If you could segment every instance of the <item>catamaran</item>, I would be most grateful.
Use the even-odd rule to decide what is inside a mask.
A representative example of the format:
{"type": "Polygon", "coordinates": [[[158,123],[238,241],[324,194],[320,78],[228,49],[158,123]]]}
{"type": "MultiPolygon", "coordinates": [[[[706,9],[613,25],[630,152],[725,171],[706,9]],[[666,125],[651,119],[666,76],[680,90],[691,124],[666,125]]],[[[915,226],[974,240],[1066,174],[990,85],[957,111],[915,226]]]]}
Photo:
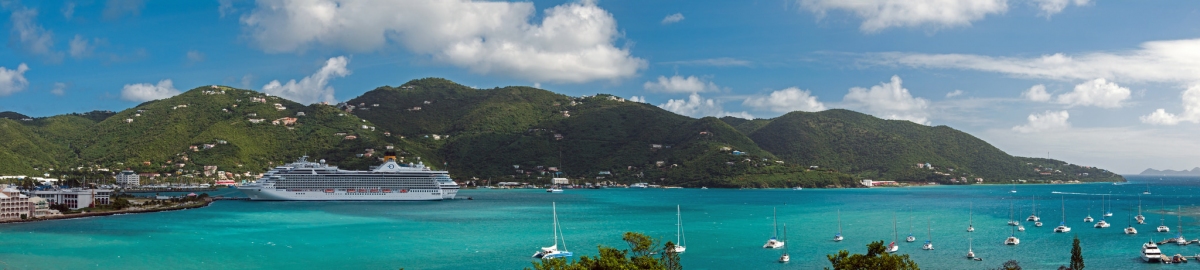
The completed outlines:
{"type": "Polygon", "coordinates": [[[1027,221],[1033,221],[1035,222],[1040,221],[1040,217],[1037,216],[1036,207],[1036,196],[1033,197],[1032,211],[1031,215],[1027,218],[1027,221]]]}
{"type": "Polygon", "coordinates": [[[561,237],[563,245],[561,251],[558,247],[560,236],[562,236],[562,232],[559,226],[556,209],[556,203],[552,203],[554,230],[554,245],[547,247],[543,247],[531,257],[545,260],[550,259],[570,257],[574,254],[566,249],[565,236],[561,237]]]}
{"type": "Polygon", "coordinates": [[[1127,228],[1124,229],[1124,233],[1127,234],[1137,234],[1137,230],[1133,227],[1132,226],[1132,222],[1130,222],[1128,216],[1127,217],[1127,228]]]}
{"type": "Polygon", "coordinates": [[[1177,213],[1176,211],[1178,225],[1177,223],[1177,237],[1175,238],[1175,242],[1179,245],[1186,245],[1189,243],[1188,242],[1182,234],[1181,218],[1182,214],[1181,210],[1181,206],[1177,206],[1177,213]]]}
{"type": "MultiPolygon", "coordinates": [[[[790,258],[787,247],[785,245],[784,247],[784,251],[780,258],[779,257],[779,262],[784,263],[789,262],[790,258]]],[[[784,241],[786,241],[787,235],[786,224],[784,224],[784,241]]]]}
{"type": "Polygon", "coordinates": [[[1142,202],[1140,194],[1139,197],[1138,215],[1133,218],[1140,224],[1145,224],[1145,218],[1142,214],[1142,202]]]}
{"type": "Polygon", "coordinates": [[[836,242],[839,242],[843,240],[843,237],[841,233],[840,211],[840,210],[839,208],[837,216],[838,226],[838,231],[835,235],[834,239],[832,239],[836,242]]]}
{"type": "Polygon", "coordinates": [[[976,229],[973,228],[973,201],[970,205],[969,212],[969,226],[967,230],[967,232],[972,232],[976,229]]]}
{"type": "Polygon", "coordinates": [[[677,253],[682,253],[686,251],[686,238],[683,231],[682,224],[681,214],[679,205],[677,205],[677,240],[674,246],[674,251],[677,253]]]}
{"type": "Polygon", "coordinates": [[[1093,226],[1096,228],[1106,228],[1110,227],[1110,224],[1106,222],[1105,218],[1103,216],[1098,223],[1097,221],[1097,223],[1093,226]]]}
{"type": "Polygon", "coordinates": [[[1013,213],[1013,202],[1010,201],[1010,217],[1008,223],[1008,225],[1012,226],[1016,226],[1019,225],[1019,222],[1014,219],[1013,213]]]}
{"type": "Polygon", "coordinates": [[[1157,232],[1169,232],[1169,227],[1165,225],[1165,207],[1161,205],[1160,206],[1160,226],[1157,227],[1157,232]]]}
{"type": "Polygon", "coordinates": [[[777,239],[778,233],[778,229],[777,214],[775,209],[773,207],[773,235],[762,248],[769,248],[774,249],[784,247],[785,242],[781,241],[777,239]]]}
{"type": "Polygon", "coordinates": [[[1015,228],[1011,235],[1004,241],[1005,245],[1018,245],[1020,242],[1018,238],[1016,237],[1015,236],[1015,228]]]}
{"type": "Polygon", "coordinates": [[[1086,223],[1089,223],[1094,221],[1094,220],[1090,215],[1090,207],[1088,207],[1088,213],[1087,217],[1085,217],[1083,221],[1086,223]]]}
{"type": "Polygon", "coordinates": [[[931,230],[931,219],[927,227],[928,240],[925,243],[922,248],[924,250],[933,250],[934,248],[932,243],[931,230]]]}
{"type": "Polygon", "coordinates": [[[888,245],[886,252],[891,253],[898,251],[898,247],[896,243],[896,241],[898,237],[898,227],[897,229],[895,214],[893,214],[894,233],[894,237],[892,242],[888,245]]]}
{"type": "Polygon", "coordinates": [[[916,241],[916,239],[913,235],[912,232],[913,226],[912,217],[910,213],[910,231],[907,237],[906,238],[906,242],[912,242],[916,241]]]}
{"type": "Polygon", "coordinates": [[[1065,225],[1065,199],[1064,199],[1060,197],[1060,200],[1062,200],[1062,221],[1061,221],[1059,226],[1057,226],[1054,230],[1054,232],[1059,233],[1063,233],[1070,232],[1071,228],[1065,225]]]}

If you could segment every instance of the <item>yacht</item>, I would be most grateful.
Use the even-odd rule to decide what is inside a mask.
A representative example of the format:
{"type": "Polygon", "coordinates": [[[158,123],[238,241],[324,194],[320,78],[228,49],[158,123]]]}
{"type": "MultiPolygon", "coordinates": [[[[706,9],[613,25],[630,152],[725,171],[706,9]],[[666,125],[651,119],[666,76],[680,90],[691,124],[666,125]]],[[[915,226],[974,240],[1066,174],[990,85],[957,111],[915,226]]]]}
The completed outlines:
{"type": "Polygon", "coordinates": [[[1013,217],[1013,202],[1010,202],[1010,218],[1008,222],[1008,225],[1013,226],[1017,226],[1021,224],[1016,220],[1013,217]]]}
{"type": "Polygon", "coordinates": [[[554,187],[547,189],[546,192],[551,193],[562,193],[563,191],[561,188],[557,187],[554,187]]]}
{"type": "Polygon", "coordinates": [[[1065,202],[1061,197],[1060,200],[1063,200],[1062,203],[1062,221],[1061,221],[1059,226],[1057,226],[1054,230],[1054,232],[1059,233],[1063,233],[1070,232],[1071,228],[1065,225],[1065,202]]]}
{"type": "Polygon", "coordinates": [[[931,230],[931,221],[929,221],[929,224],[927,228],[928,239],[925,243],[922,248],[924,250],[933,250],[934,248],[932,243],[931,230]]]}
{"type": "Polygon", "coordinates": [[[1163,207],[1160,207],[1160,218],[1160,226],[1157,227],[1157,232],[1168,232],[1170,231],[1168,226],[1165,226],[1165,220],[1163,212],[1166,210],[1161,208],[1163,207]]]}
{"type": "Polygon", "coordinates": [[[1088,216],[1084,218],[1083,222],[1088,223],[1093,222],[1094,220],[1090,215],[1090,206],[1088,209],[1088,216]]]}
{"type": "Polygon", "coordinates": [[[1142,214],[1142,205],[1141,196],[1139,195],[1138,215],[1133,218],[1140,224],[1145,224],[1145,218],[1142,214]]]}
{"type": "Polygon", "coordinates": [[[1136,228],[1132,227],[1132,222],[1126,222],[1128,223],[1127,228],[1124,229],[1124,233],[1127,234],[1137,234],[1137,232],[1136,228]]]}
{"type": "Polygon", "coordinates": [[[973,251],[972,246],[973,248],[972,240],[973,239],[969,238],[969,247],[968,252],[966,256],[969,259],[975,259],[975,254],[973,251]]]}
{"type": "Polygon", "coordinates": [[[772,249],[781,248],[785,246],[785,242],[781,241],[777,239],[778,233],[778,229],[777,214],[775,209],[773,209],[773,235],[769,239],[763,246],[763,248],[768,248],[772,249]]]}
{"type": "Polygon", "coordinates": [[[1018,225],[1017,230],[1022,232],[1026,230],[1025,229],[1022,225],[1018,225]]]}
{"type": "Polygon", "coordinates": [[[1106,222],[1104,218],[1102,217],[1099,222],[1098,222],[1093,226],[1096,228],[1106,228],[1110,227],[1110,224],[1106,222]]]}
{"type": "Polygon", "coordinates": [[[1157,245],[1152,241],[1143,244],[1141,259],[1146,262],[1151,263],[1162,263],[1162,254],[1157,245]]]}
{"type": "Polygon", "coordinates": [[[844,239],[841,233],[840,211],[840,210],[839,208],[837,217],[838,225],[838,231],[833,239],[835,242],[839,242],[843,240],[844,239]]]}
{"type": "MultiPolygon", "coordinates": [[[[790,261],[790,256],[789,254],[786,246],[784,246],[784,252],[779,259],[779,262],[784,263],[786,263],[790,261]]],[[[786,241],[787,236],[786,229],[786,224],[784,224],[784,240],[786,241]]]]}
{"type": "Polygon", "coordinates": [[[1182,216],[1181,207],[1177,205],[1177,217],[1178,221],[1177,230],[1177,236],[1175,240],[1175,241],[1177,245],[1186,245],[1189,243],[1188,242],[1182,234],[1181,217],[1182,216]]]}
{"type": "Polygon", "coordinates": [[[1037,216],[1036,207],[1036,195],[1033,199],[1032,213],[1031,214],[1027,219],[1027,221],[1033,221],[1035,222],[1040,221],[1040,217],[1037,216]]]}
{"type": "Polygon", "coordinates": [[[1020,242],[1018,238],[1016,237],[1015,236],[1015,230],[1012,235],[1011,233],[1010,236],[1011,237],[1006,238],[1006,240],[1004,242],[1005,245],[1018,245],[1020,242]]]}
{"type": "Polygon", "coordinates": [[[969,213],[969,226],[967,230],[967,232],[972,232],[976,229],[973,228],[973,203],[970,204],[969,213]]]}
{"type": "Polygon", "coordinates": [[[552,203],[554,230],[554,245],[547,247],[543,247],[531,257],[545,260],[559,258],[564,258],[573,256],[573,253],[567,250],[565,241],[565,237],[561,237],[563,246],[561,250],[558,247],[559,241],[562,234],[558,221],[556,209],[556,203],[552,203]]]}
{"type": "Polygon", "coordinates": [[[674,244],[674,252],[678,253],[682,253],[686,251],[686,237],[683,230],[682,226],[682,222],[680,208],[677,204],[677,240],[674,244]]]}
{"type": "Polygon", "coordinates": [[[896,224],[895,214],[893,214],[894,233],[894,237],[892,242],[887,246],[886,252],[891,253],[898,251],[898,247],[896,243],[896,238],[898,238],[898,230],[896,224]]]}

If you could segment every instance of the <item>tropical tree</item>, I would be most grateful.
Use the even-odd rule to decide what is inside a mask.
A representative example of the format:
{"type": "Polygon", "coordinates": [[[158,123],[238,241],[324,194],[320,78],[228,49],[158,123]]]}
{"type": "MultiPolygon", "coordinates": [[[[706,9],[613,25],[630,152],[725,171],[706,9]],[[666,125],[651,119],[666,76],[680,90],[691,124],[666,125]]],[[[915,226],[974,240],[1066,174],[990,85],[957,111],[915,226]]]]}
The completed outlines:
{"type": "Polygon", "coordinates": [[[1022,269],[1017,260],[1010,260],[1006,262],[997,270],[1020,270],[1022,269]]]}
{"type": "Polygon", "coordinates": [[[1073,241],[1073,245],[1071,253],[1072,253],[1070,265],[1070,270],[1083,270],[1085,266],[1081,252],[1080,242],[1076,234],[1073,241]]]}
{"type": "Polygon", "coordinates": [[[910,259],[908,255],[893,255],[885,252],[885,248],[882,241],[876,241],[867,245],[867,253],[850,255],[848,251],[842,250],[836,255],[827,255],[828,259],[831,263],[834,270],[858,270],[862,269],[895,270],[918,270],[920,269],[915,262],[910,259]]]}

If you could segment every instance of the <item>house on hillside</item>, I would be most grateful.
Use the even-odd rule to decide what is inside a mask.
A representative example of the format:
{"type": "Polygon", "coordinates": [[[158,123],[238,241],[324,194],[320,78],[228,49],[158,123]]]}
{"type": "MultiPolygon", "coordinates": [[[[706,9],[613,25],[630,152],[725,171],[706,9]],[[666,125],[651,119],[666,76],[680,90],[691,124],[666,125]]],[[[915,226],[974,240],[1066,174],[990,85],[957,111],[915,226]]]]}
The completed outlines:
{"type": "Polygon", "coordinates": [[[348,135],[344,137],[344,140],[356,140],[358,137],[354,135],[348,135]]]}

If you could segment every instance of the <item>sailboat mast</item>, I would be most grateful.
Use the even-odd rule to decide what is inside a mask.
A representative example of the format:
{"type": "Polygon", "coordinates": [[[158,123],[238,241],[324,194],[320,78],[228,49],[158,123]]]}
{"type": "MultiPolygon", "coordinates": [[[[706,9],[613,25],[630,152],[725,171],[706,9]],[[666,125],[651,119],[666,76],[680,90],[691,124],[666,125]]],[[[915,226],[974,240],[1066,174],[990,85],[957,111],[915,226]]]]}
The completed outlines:
{"type": "Polygon", "coordinates": [[[838,225],[838,232],[840,236],[841,231],[840,214],[840,208],[837,213],[838,225]]]}
{"type": "Polygon", "coordinates": [[[778,230],[777,213],[777,209],[775,208],[773,208],[773,228],[774,232],[773,233],[773,237],[778,237],[778,230]]]}

